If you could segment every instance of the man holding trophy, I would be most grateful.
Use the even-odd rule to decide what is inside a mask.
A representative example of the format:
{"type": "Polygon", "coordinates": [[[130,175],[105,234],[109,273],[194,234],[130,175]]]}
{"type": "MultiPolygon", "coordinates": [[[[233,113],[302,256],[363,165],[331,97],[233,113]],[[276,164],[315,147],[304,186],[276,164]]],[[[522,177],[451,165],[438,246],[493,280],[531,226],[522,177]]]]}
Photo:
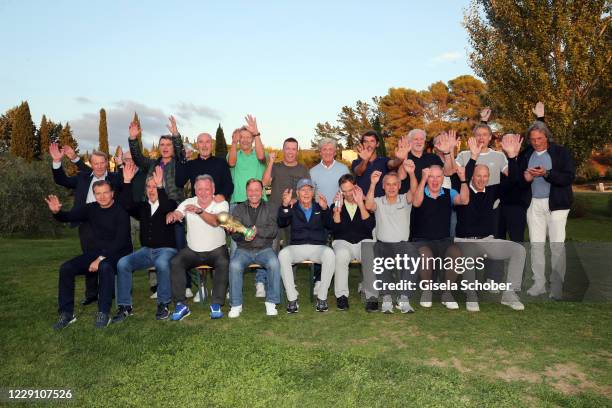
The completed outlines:
{"type": "Polygon", "coordinates": [[[231,309],[227,315],[231,318],[239,317],[242,310],[243,271],[250,264],[260,264],[266,272],[266,315],[271,316],[277,315],[276,304],[280,303],[280,265],[276,254],[272,248],[272,243],[278,232],[276,211],[271,210],[267,202],[262,201],[263,191],[263,183],[259,180],[251,177],[246,184],[247,201],[237,204],[231,215],[218,214],[218,223],[232,234],[232,239],[236,242],[237,246],[231,257],[229,268],[230,303],[231,309]]]}
{"type": "Polygon", "coordinates": [[[195,196],[182,202],[175,211],[167,214],[167,223],[182,221],[187,223],[187,247],[181,250],[171,261],[172,297],[177,306],[171,320],[181,320],[191,313],[185,302],[185,272],[195,267],[205,264],[213,268],[213,289],[211,298],[210,317],[214,319],[224,317],[220,307],[224,304],[228,283],[228,273],[229,259],[226,244],[226,235],[224,230],[219,224],[218,215],[229,211],[229,205],[227,201],[218,202],[214,200],[215,186],[213,179],[210,175],[205,174],[196,177],[194,184],[195,196]]]}

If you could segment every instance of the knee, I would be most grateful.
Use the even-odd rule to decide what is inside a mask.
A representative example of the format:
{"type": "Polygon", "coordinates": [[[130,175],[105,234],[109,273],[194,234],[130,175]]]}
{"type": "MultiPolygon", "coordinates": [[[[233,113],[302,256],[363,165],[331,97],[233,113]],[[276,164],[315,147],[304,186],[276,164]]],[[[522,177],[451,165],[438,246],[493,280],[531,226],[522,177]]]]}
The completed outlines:
{"type": "Polygon", "coordinates": [[[124,257],[123,257],[118,261],[117,266],[117,270],[120,272],[132,272],[130,262],[129,255],[124,257]]]}
{"type": "Polygon", "coordinates": [[[68,275],[73,273],[74,272],[74,268],[71,262],[69,261],[65,262],[60,266],[60,275],[68,275]]]}
{"type": "Polygon", "coordinates": [[[344,248],[339,248],[334,251],[336,262],[336,263],[341,264],[348,264],[351,260],[351,253],[348,249],[344,248]]]}
{"type": "Polygon", "coordinates": [[[279,252],[278,259],[280,263],[291,263],[292,261],[292,257],[290,252],[288,248],[284,248],[279,252]]]}
{"type": "Polygon", "coordinates": [[[335,261],[335,256],[334,252],[331,248],[327,247],[325,247],[322,254],[321,259],[322,257],[322,262],[329,262],[334,263],[335,261]]]}
{"type": "Polygon", "coordinates": [[[98,271],[100,275],[104,275],[109,276],[107,275],[113,276],[115,272],[115,269],[113,265],[109,262],[105,260],[104,260],[99,264],[98,269],[98,271]]]}
{"type": "Polygon", "coordinates": [[[163,257],[161,257],[155,260],[154,267],[155,267],[157,272],[166,272],[170,270],[170,259],[163,257]]]}

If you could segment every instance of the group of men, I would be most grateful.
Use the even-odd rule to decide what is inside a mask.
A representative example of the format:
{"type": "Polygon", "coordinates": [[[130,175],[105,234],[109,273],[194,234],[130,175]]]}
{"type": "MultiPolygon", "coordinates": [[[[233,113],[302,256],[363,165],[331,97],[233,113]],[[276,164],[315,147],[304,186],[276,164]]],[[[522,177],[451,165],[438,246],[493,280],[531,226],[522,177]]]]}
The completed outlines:
{"type": "Polygon", "coordinates": [[[485,109],[468,142],[469,149],[454,155],[460,143],[454,130],[435,136],[432,153],[426,151],[426,132],[415,128],[399,140],[392,159],[376,155],[381,137],[372,130],[363,134],[350,170],[336,159],[336,140],[324,138],[320,144],[321,162],[309,170],[298,162],[298,141],[290,137],[283,142],[282,160],[277,163],[275,153],[266,154],[255,117],[248,115],[244,126],[234,131],[227,159],[212,156],[213,140],[207,132],[197,136],[197,158],[189,158],[173,116],[169,121],[169,135],[160,136],[158,159],[144,158],[137,137],[141,130],[136,122],[129,126],[129,153],[117,158],[118,172],[109,172],[107,155],[94,151],[88,167],[69,146],[50,145],[55,183],[76,190],[73,208],[66,213],[55,195],[45,199],[56,220],[78,225],[82,254],[62,264],[59,276],[59,317],[53,328],[62,329],[75,321],[74,308],[75,275],[87,275],[84,305],[97,300],[96,328],[124,320],[133,314],[132,273],[138,269],[156,268],[157,319],[181,320],[191,313],[186,300],[191,294],[190,269],[207,264],[213,271],[210,318],[223,318],[222,306],[229,295],[229,318],[239,317],[243,309],[243,274],[248,265],[257,264],[256,297],[264,297],[266,314],[273,317],[281,300],[281,280],[287,299],[287,313],[297,313],[299,308],[294,266],[306,260],[320,265],[315,291],[317,312],[328,311],[327,295],[333,278],[337,310],[349,309],[349,268],[351,261],[361,262],[362,278],[360,289],[366,297],[365,311],[393,313],[394,307],[403,313],[415,312],[410,302],[418,281],[422,290],[419,305],[425,308],[432,307],[435,284],[442,284],[441,301],[449,310],[460,308],[453,296],[456,281],[466,282],[466,310],[479,311],[475,268],[460,268],[459,258],[487,258],[486,276],[490,282],[505,282],[501,303],[515,310],[525,309],[516,293],[521,289],[526,252],[522,244],[525,224],[529,224],[534,284],[527,292],[534,297],[546,292],[544,245],[549,235],[552,255],[551,297],[560,298],[565,267],[564,254],[565,224],[571,203],[574,166],[568,150],[552,142],[552,135],[544,122],[543,104],[538,103],[534,112],[538,118],[527,131],[528,146],[521,150],[522,136],[507,133],[501,140],[502,152],[491,149],[492,132],[487,123],[491,110],[485,109]],[[422,261],[419,268],[385,262],[386,267],[377,272],[374,263],[404,257],[422,261]],[[67,177],[60,163],[64,155],[80,169],[75,176],[67,177]],[[141,247],[133,253],[130,218],[137,221],[141,247]],[[110,318],[116,278],[117,313],[110,318]],[[192,198],[184,198],[186,181],[190,181],[192,198]],[[227,220],[228,211],[246,230],[227,220]],[[444,260],[436,265],[426,261],[435,258],[444,260]],[[503,260],[509,261],[505,280],[503,260]],[[263,187],[272,187],[268,198],[263,187]]]}

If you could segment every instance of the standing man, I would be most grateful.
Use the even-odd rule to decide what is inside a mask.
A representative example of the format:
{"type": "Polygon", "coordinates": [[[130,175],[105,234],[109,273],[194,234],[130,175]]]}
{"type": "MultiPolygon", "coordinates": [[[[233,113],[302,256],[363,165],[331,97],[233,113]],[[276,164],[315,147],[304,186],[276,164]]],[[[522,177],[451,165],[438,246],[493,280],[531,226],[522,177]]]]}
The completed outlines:
{"type": "Polygon", "coordinates": [[[118,310],[111,323],[116,323],[124,320],[133,313],[132,304],[132,275],[135,270],[150,268],[154,267],[157,277],[157,305],[156,320],[166,320],[169,315],[168,306],[171,300],[170,279],[170,260],[177,252],[173,225],[166,224],[166,216],[175,209],[177,205],[175,201],[169,199],[163,186],[163,169],[158,165],[153,174],[146,179],[146,189],[147,201],[134,201],[131,183],[137,170],[134,163],[126,163],[123,172],[124,185],[120,198],[121,203],[131,216],[137,219],[140,223],[140,238],[141,248],[137,251],[121,258],[117,266],[118,289],[117,298],[118,310]]]}
{"type": "MultiPolygon", "coordinates": [[[[66,145],[60,150],[58,144],[52,143],[48,149],[53,161],[52,167],[54,183],[74,190],[74,209],[79,208],[96,201],[95,195],[93,191],[93,184],[97,181],[105,180],[110,182],[114,191],[119,191],[121,184],[120,176],[116,173],[108,172],[108,158],[105,153],[94,150],[90,157],[91,168],[86,165],[76,154],[70,145],[66,145]],[[62,167],[61,159],[64,155],[77,165],[79,172],[74,176],[68,177],[62,167]]],[[[89,243],[94,240],[92,228],[87,222],[71,222],[71,227],[78,226],[81,249],[85,254],[89,249],[89,243]]],[[[97,301],[98,291],[98,277],[94,274],[87,274],[85,296],[81,301],[81,305],[87,305],[97,301]]]]}
{"type": "MultiPolygon", "coordinates": [[[[266,167],[266,155],[261,139],[261,134],[258,129],[256,118],[248,114],[245,118],[247,125],[235,130],[232,135],[232,143],[229,151],[227,157],[234,188],[230,203],[230,213],[239,204],[247,201],[246,186],[247,181],[253,178],[261,181],[266,167]]],[[[258,269],[256,272],[256,296],[261,298],[266,297],[265,285],[266,285],[266,269],[258,269]]],[[[231,247],[231,251],[235,251],[236,245],[232,240],[231,247]]],[[[262,193],[262,199],[267,202],[267,196],[262,193]]]]}
{"type": "Polygon", "coordinates": [[[236,243],[237,247],[232,254],[229,267],[230,295],[230,301],[231,309],[227,315],[231,318],[239,317],[242,310],[242,298],[243,276],[244,269],[250,264],[256,263],[262,266],[266,274],[267,288],[265,288],[266,297],[265,306],[267,315],[272,316],[277,315],[276,304],[280,303],[280,265],[276,254],[272,248],[272,242],[277,234],[277,214],[270,211],[269,204],[262,200],[263,192],[263,184],[260,180],[253,178],[246,182],[247,201],[237,204],[231,213],[243,226],[254,229],[254,235],[248,236],[232,231],[232,238],[236,243]]]}
{"type": "Polygon", "coordinates": [[[185,272],[202,264],[210,265],[214,270],[213,277],[213,290],[211,298],[210,315],[211,319],[217,319],[223,317],[221,307],[224,303],[227,291],[229,258],[226,243],[226,235],[224,229],[218,225],[217,214],[229,211],[229,205],[226,200],[219,202],[215,200],[215,184],[213,178],[207,174],[196,176],[194,183],[195,196],[182,202],[175,211],[168,214],[167,223],[180,222],[187,222],[187,247],[183,248],[171,261],[171,272],[172,294],[176,307],[171,319],[177,321],[189,315],[190,311],[185,302],[185,272]]]}
{"type": "Polygon", "coordinates": [[[57,330],[65,328],[76,320],[74,313],[74,292],[76,275],[92,275],[99,279],[99,289],[96,295],[98,302],[98,311],[95,318],[95,328],[101,328],[106,327],[110,321],[109,315],[114,291],[116,266],[119,259],[132,252],[129,216],[122,206],[115,202],[111,184],[105,180],[98,180],[93,183],[93,191],[96,201],[79,207],[75,207],[69,212],[60,211],[62,206],[57,196],[51,195],[46,198],[46,202],[55,219],[61,222],[88,222],[92,233],[87,243],[87,250],[80,255],[62,264],[59,275],[58,301],[59,319],[53,327],[57,330]]]}
{"type": "Polygon", "coordinates": [[[526,186],[524,193],[525,203],[528,203],[527,220],[531,245],[531,261],[534,278],[534,284],[528,291],[529,295],[536,296],[546,293],[545,265],[546,263],[544,250],[547,234],[550,242],[552,271],[550,286],[550,297],[556,299],[562,299],[562,287],[566,269],[565,239],[567,219],[573,199],[572,184],[575,178],[575,166],[569,150],[553,142],[552,132],[544,122],[536,121],[529,128],[527,132],[530,144],[521,155],[521,168],[523,172],[522,184],[526,186]]]}

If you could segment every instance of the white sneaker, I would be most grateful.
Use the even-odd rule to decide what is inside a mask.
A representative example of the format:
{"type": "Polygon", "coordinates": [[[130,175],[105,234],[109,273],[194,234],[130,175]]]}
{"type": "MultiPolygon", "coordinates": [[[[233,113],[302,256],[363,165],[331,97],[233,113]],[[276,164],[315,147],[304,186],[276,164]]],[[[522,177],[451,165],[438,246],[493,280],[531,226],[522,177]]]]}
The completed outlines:
{"type": "MultiPolygon", "coordinates": [[[[443,304],[447,309],[451,310],[455,310],[459,309],[459,306],[457,302],[455,301],[450,301],[448,302],[442,302],[442,306],[443,304]]],[[[469,302],[472,303],[474,302],[469,302]]]]}
{"type": "Polygon", "coordinates": [[[503,296],[502,294],[501,304],[504,305],[511,307],[514,310],[521,311],[525,309],[524,305],[520,302],[520,300],[514,291],[504,291],[503,296]]]}
{"type": "MultiPolygon", "coordinates": [[[[491,289],[490,288],[489,293],[495,294],[499,294],[500,293],[499,289],[491,289]]],[[[494,281],[491,279],[487,279],[487,283],[492,285],[495,281],[494,281]]]]}
{"type": "Polygon", "coordinates": [[[186,298],[190,298],[194,297],[193,292],[192,293],[191,288],[186,288],[185,295],[186,298]]]}
{"type": "Polygon", "coordinates": [[[408,300],[404,301],[400,301],[396,307],[404,314],[407,313],[413,313],[415,312],[408,300]]]}
{"type": "Polygon", "coordinates": [[[313,294],[314,296],[318,295],[318,291],[320,286],[320,281],[316,281],[314,285],[313,294]]]}
{"type": "Polygon", "coordinates": [[[393,303],[390,301],[383,301],[381,309],[382,313],[386,313],[389,314],[394,313],[393,310],[393,303]]]}
{"type": "Polygon", "coordinates": [[[150,299],[157,299],[157,291],[153,293],[150,297],[150,299]]]}
{"type": "Polygon", "coordinates": [[[478,302],[466,302],[466,307],[467,311],[472,312],[478,312],[480,311],[479,304],[478,302]]]}
{"type": "Polygon", "coordinates": [[[278,315],[278,312],[274,303],[266,302],[265,303],[266,311],[266,315],[269,316],[274,316],[278,315]]]}
{"type": "Polygon", "coordinates": [[[193,298],[193,302],[199,303],[201,300],[200,296],[200,292],[198,290],[193,298]]]}
{"type": "Polygon", "coordinates": [[[362,282],[359,282],[357,291],[359,294],[363,293],[363,289],[362,282]]]}
{"type": "Polygon", "coordinates": [[[242,311],[242,305],[238,305],[240,306],[232,306],[229,312],[228,313],[228,317],[231,318],[235,318],[239,317],[242,311]]]}
{"type": "Polygon", "coordinates": [[[531,288],[527,290],[528,295],[533,296],[538,296],[544,294],[546,294],[546,290],[545,285],[537,284],[534,283],[532,287],[531,288]]]}
{"type": "Polygon", "coordinates": [[[256,298],[265,298],[266,296],[266,292],[264,283],[258,282],[256,284],[256,295],[255,293],[256,298]]]}
{"type": "Polygon", "coordinates": [[[432,306],[432,292],[428,290],[424,290],[421,295],[420,302],[420,306],[424,308],[431,308],[432,306]]]}

